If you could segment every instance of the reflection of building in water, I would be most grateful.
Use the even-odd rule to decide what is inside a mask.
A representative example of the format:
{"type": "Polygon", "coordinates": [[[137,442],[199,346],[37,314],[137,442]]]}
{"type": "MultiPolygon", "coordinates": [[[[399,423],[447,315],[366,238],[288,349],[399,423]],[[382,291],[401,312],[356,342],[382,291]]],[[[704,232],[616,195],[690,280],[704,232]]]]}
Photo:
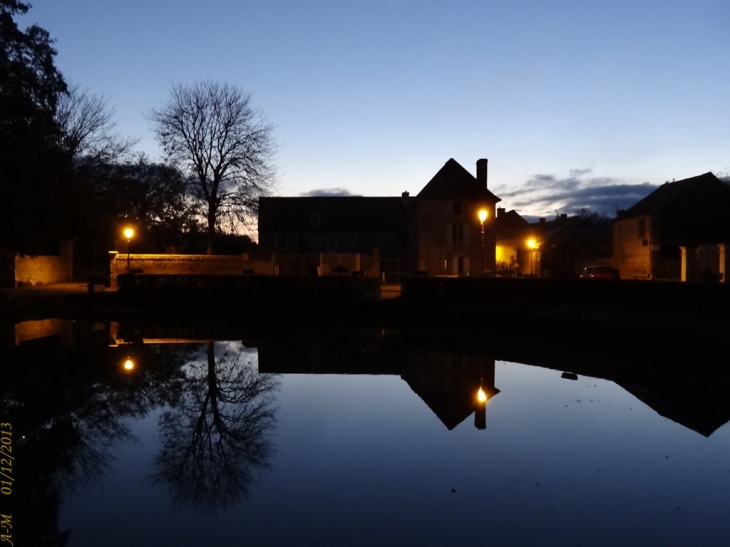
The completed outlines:
{"type": "Polygon", "coordinates": [[[141,368],[145,359],[153,361],[158,357],[147,357],[142,348],[152,348],[164,345],[217,340],[246,340],[246,346],[259,350],[259,371],[276,373],[345,374],[379,374],[400,376],[450,430],[475,411],[475,425],[482,429],[486,423],[485,406],[475,401],[474,396],[482,380],[487,401],[499,392],[494,386],[495,354],[501,360],[554,369],[565,378],[576,379],[577,375],[604,379],[616,383],[659,414],[707,437],[730,420],[730,387],[711,373],[671,363],[637,364],[628,355],[625,363],[601,362],[599,355],[587,361],[583,355],[558,354],[532,349],[530,345],[510,345],[502,348],[496,341],[494,351],[471,347],[468,355],[437,340],[408,336],[378,329],[352,330],[338,324],[329,324],[324,327],[287,331],[255,324],[242,327],[234,322],[212,324],[207,322],[172,324],[145,323],[139,324],[105,324],[52,319],[0,325],[0,346],[6,346],[0,355],[0,362],[36,360],[42,355],[46,362],[70,349],[63,359],[76,359],[70,354],[76,351],[82,356],[93,344],[100,352],[97,361],[104,360],[102,346],[122,346],[105,350],[118,352],[107,357],[117,370],[132,351],[137,353],[136,367],[141,368]],[[427,343],[429,350],[421,350],[427,343]]]}
{"type": "Polygon", "coordinates": [[[486,403],[500,391],[494,387],[495,364],[494,359],[429,351],[427,352],[409,352],[409,358],[401,376],[416,394],[421,398],[448,429],[452,430],[473,413],[475,413],[475,426],[480,429],[486,428],[486,403]],[[480,388],[484,394],[484,400],[480,401],[478,395],[480,388]]]}
{"type": "Polygon", "coordinates": [[[399,375],[426,404],[450,431],[475,412],[475,426],[480,429],[486,428],[486,406],[491,398],[500,391],[494,387],[495,362],[493,358],[428,351],[409,351],[400,346],[389,347],[385,345],[375,352],[362,350],[351,344],[343,343],[338,345],[318,346],[276,345],[259,347],[259,372],[274,373],[399,375]],[[480,387],[484,395],[483,401],[478,399],[480,387]]]}

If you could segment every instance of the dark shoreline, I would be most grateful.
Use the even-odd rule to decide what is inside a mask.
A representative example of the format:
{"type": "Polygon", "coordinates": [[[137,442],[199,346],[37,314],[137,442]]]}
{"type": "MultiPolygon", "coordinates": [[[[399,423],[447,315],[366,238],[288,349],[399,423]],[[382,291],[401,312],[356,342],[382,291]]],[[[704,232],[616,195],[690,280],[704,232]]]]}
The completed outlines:
{"type": "Polygon", "coordinates": [[[265,299],[247,293],[107,292],[88,294],[33,294],[17,291],[0,294],[0,323],[7,325],[22,321],[51,318],[62,318],[98,322],[119,321],[131,324],[197,327],[201,331],[196,337],[221,339],[214,334],[221,331],[239,338],[242,330],[328,333],[343,328],[350,330],[375,327],[416,333],[427,344],[438,341],[439,346],[464,349],[488,346],[510,348],[509,353],[520,352],[553,354],[563,359],[573,355],[584,355],[589,361],[646,363],[650,366],[695,367],[698,360],[706,363],[702,366],[720,370],[726,369],[727,335],[730,330],[730,313],[714,306],[684,311],[665,306],[647,307],[606,303],[547,302],[527,296],[511,300],[509,305],[487,298],[402,297],[389,300],[356,300],[334,297],[329,298],[265,299]]]}

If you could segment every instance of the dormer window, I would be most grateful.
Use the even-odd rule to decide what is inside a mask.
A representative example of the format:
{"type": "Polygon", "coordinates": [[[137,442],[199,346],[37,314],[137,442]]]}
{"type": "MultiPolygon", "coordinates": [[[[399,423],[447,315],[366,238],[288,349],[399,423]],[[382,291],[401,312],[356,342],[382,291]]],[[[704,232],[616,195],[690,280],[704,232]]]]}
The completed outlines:
{"type": "Polygon", "coordinates": [[[313,227],[319,227],[321,224],[321,216],[319,211],[315,210],[314,210],[310,212],[310,226],[313,227]]]}

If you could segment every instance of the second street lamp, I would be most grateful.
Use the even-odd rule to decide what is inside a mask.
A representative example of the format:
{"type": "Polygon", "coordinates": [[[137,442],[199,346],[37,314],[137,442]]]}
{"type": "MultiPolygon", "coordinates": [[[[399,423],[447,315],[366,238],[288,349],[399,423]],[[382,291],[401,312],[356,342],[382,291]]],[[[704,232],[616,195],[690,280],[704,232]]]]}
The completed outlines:
{"type": "Polygon", "coordinates": [[[482,261],[482,278],[485,274],[485,237],[484,223],[488,215],[487,210],[485,209],[480,209],[478,213],[478,217],[481,223],[481,239],[482,261]]]}
{"type": "Polygon", "coordinates": [[[534,275],[533,270],[533,259],[534,249],[536,248],[537,244],[535,239],[530,237],[527,241],[527,245],[530,250],[530,274],[531,278],[534,275]]]}
{"type": "Polygon", "coordinates": [[[125,237],[127,241],[127,249],[128,253],[127,264],[127,272],[129,275],[130,271],[130,242],[134,235],[134,230],[132,227],[128,227],[123,230],[124,237],[125,237]]]}

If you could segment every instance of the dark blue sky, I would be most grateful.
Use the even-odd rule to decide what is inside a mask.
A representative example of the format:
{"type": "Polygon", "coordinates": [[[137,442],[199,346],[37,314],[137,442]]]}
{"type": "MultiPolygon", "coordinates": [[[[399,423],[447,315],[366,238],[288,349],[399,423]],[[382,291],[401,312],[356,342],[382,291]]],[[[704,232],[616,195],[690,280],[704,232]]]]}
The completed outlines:
{"type": "Polygon", "coordinates": [[[37,0],[23,23],[37,22],[57,38],[58,64],[68,78],[93,93],[103,94],[115,109],[119,132],[141,137],[139,148],[155,156],[158,151],[144,114],[164,99],[171,84],[209,78],[236,84],[252,94],[253,101],[276,127],[280,195],[295,195],[323,188],[340,188],[362,195],[398,195],[403,191],[417,192],[451,156],[473,172],[475,159],[489,157],[490,188],[504,199],[504,205],[527,214],[549,214],[573,202],[545,197],[545,188],[530,186],[531,181],[578,181],[569,191],[589,196],[599,184],[652,184],[730,168],[730,4],[724,0],[545,1],[540,0],[408,1],[403,0],[242,2],[231,0],[129,0],[122,2],[37,0]]]}

